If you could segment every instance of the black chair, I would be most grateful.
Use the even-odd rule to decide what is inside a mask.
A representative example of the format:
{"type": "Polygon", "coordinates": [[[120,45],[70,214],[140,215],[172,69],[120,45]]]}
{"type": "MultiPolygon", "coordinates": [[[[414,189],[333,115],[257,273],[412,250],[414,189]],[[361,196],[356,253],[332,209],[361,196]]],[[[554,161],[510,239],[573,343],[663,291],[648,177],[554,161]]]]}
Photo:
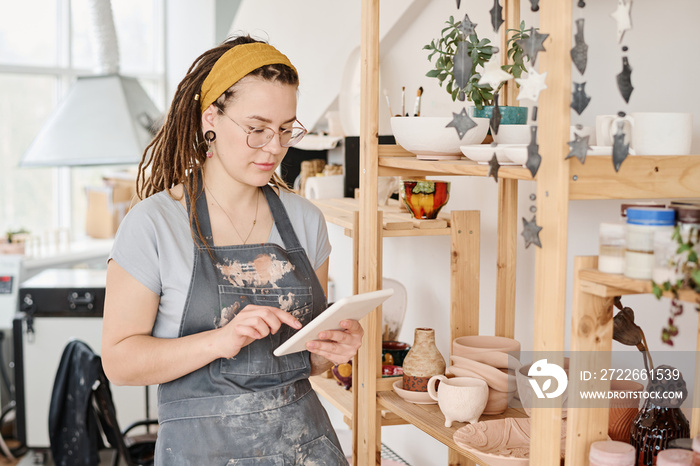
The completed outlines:
{"type": "Polygon", "coordinates": [[[129,431],[139,426],[149,426],[157,423],[156,419],[136,422],[123,431],[119,428],[109,382],[104,373],[99,355],[95,354],[89,346],[80,340],[73,340],[66,345],[58,369],[53,389],[49,414],[49,432],[51,451],[56,466],[93,466],[99,464],[99,450],[109,447],[115,450],[112,465],[117,466],[121,460],[129,466],[147,466],[153,464],[156,434],[150,433],[134,436],[127,435],[129,431]]]}

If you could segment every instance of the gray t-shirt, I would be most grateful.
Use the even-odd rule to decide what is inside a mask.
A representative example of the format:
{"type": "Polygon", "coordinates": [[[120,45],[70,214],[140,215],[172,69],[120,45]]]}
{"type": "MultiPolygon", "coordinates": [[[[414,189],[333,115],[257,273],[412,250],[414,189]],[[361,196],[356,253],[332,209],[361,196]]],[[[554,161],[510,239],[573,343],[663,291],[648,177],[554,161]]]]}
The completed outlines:
{"type": "MultiPolygon", "coordinates": [[[[134,206],[120,224],[110,257],[137,280],[160,297],[159,307],[152,335],[161,338],[173,338],[177,337],[192,274],[194,258],[194,246],[187,212],[180,202],[172,199],[167,192],[160,192],[145,199],[134,206]]],[[[319,208],[299,195],[281,190],[279,195],[301,245],[305,250],[313,268],[318,269],[330,255],[331,249],[325,220],[319,208]]],[[[267,241],[285,247],[275,224],[267,241]]]]}

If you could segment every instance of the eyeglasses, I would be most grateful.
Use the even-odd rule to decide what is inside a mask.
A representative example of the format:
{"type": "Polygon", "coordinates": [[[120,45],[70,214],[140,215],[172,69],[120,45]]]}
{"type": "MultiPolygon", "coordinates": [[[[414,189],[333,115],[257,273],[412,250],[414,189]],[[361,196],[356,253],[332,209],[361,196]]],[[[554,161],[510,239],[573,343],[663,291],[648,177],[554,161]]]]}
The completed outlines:
{"type": "Polygon", "coordinates": [[[271,141],[275,134],[279,134],[280,144],[283,147],[291,147],[295,145],[306,135],[307,131],[299,121],[295,120],[302,127],[294,127],[277,132],[268,127],[251,127],[247,129],[242,126],[229,117],[225,112],[225,116],[240,128],[247,134],[246,144],[251,148],[262,148],[271,141]]]}

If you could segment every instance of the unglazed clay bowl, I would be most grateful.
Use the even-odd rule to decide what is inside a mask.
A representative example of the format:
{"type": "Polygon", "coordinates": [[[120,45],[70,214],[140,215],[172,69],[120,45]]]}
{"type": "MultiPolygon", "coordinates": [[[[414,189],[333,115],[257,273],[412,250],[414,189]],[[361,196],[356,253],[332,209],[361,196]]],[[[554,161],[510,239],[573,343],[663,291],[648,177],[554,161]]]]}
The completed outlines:
{"type": "Polygon", "coordinates": [[[450,182],[437,180],[401,180],[401,187],[402,193],[401,198],[413,217],[417,219],[435,219],[443,206],[448,202],[449,198],[450,182]]]}
{"type": "MultiPolygon", "coordinates": [[[[486,405],[483,414],[490,415],[502,414],[507,408],[512,399],[514,398],[516,391],[515,387],[511,387],[511,384],[506,385],[513,390],[507,391],[501,391],[489,386],[489,392],[486,405]]],[[[483,379],[488,382],[484,374],[473,370],[460,367],[455,365],[451,365],[446,370],[447,375],[459,377],[471,377],[483,379]]],[[[514,379],[514,371],[510,371],[505,368],[499,371],[509,380],[514,379]]]]}
{"type": "Polygon", "coordinates": [[[481,144],[487,134],[489,126],[489,118],[471,118],[477,125],[469,129],[461,139],[455,128],[446,126],[454,119],[450,117],[431,117],[422,116],[418,117],[392,117],[390,121],[393,134],[398,144],[406,150],[415,154],[418,159],[431,160],[460,159],[462,155],[460,146],[470,144],[481,144]]]}
{"type": "Polygon", "coordinates": [[[418,392],[405,390],[402,388],[403,384],[403,380],[398,378],[392,385],[393,389],[397,394],[401,398],[408,402],[416,404],[436,404],[438,401],[433,400],[427,392],[418,392]]]}
{"type": "MultiPolygon", "coordinates": [[[[540,377],[533,377],[528,375],[532,364],[528,364],[522,366],[516,373],[516,383],[519,398],[527,415],[530,416],[534,398],[537,396],[530,381],[535,381],[540,387],[542,386],[537,379],[540,377]]],[[[562,408],[562,418],[566,418],[567,412],[568,390],[565,390],[562,395],[552,398],[547,398],[547,403],[555,403],[562,408]]],[[[568,378],[569,366],[569,358],[564,358],[564,371],[568,378]]],[[[550,386],[557,386],[556,382],[552,382],[550,386]]]]}
{"type": "Polygon", "coordinates": [[[477,377],[481,378],[487,382],[490,388],[503,392],[514,392],[517,388],[515,378],[511,375],[510,377],[507,370],[503,371],[495,367],[466,358],[458,356],[451,356],[450,359],[452,363],[451,370],[457,370],[462,369],[470,371],[477,377]]]}
{"type": "Polygon", "coordinates": [[[452,350],[452,354],[464,357],[468,357],[469,354],[481,352],[498,351],[508,353],[519,359],[521,345],[518,341],[507,337],[480,335],[458,337],[453,340],[452,350]]]}

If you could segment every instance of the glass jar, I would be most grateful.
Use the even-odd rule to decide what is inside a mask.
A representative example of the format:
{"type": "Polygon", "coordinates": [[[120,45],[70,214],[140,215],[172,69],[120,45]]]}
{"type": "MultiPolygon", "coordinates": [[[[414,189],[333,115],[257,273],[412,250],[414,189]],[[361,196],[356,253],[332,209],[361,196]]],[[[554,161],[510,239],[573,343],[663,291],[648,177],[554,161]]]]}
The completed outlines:
{"type": "Polygon", "coordinates": [[[614,274],[620,274],[624,273],[625,267],[625,250],[626,238],[625,225],[616,223],[601,223],[599,227],[599,247],[598,270],[602,272],[614,274]]]}
{"type": "Polygon", "coordinates": [[[662,284],[667,281],[673,284],[677,279],[678,276],[675,265],[677,257],[678,244],[674,237],[674,229],[669,231],[663,230],[655,231],[653,235],[654,266],[651,279],[658,284],[662,284]]]}
{"type": "Polygon", "coordinates": [[[604,441],[597,441],[592,443],[589,452],[589,466],[634,466],[635,462],[636,450],[631,444],[618,441],[606,440],[604,441]]]}
{"type": "Polygon", "coordinates": [[[677,220],[681,237],[685,243],[690,238],[696,246],[697,246],[700,241],[700,206],[676,206],[677,220]]]}
{"type": "Polygon", "coordinates": [[[624,275],[630,278],[639,279],[652,279],[654,264],[654,233],[672,235],[675,223],[675,211],[671,209],[629,207],[627,211],[626,240],[625,267],[624,275]]]}

